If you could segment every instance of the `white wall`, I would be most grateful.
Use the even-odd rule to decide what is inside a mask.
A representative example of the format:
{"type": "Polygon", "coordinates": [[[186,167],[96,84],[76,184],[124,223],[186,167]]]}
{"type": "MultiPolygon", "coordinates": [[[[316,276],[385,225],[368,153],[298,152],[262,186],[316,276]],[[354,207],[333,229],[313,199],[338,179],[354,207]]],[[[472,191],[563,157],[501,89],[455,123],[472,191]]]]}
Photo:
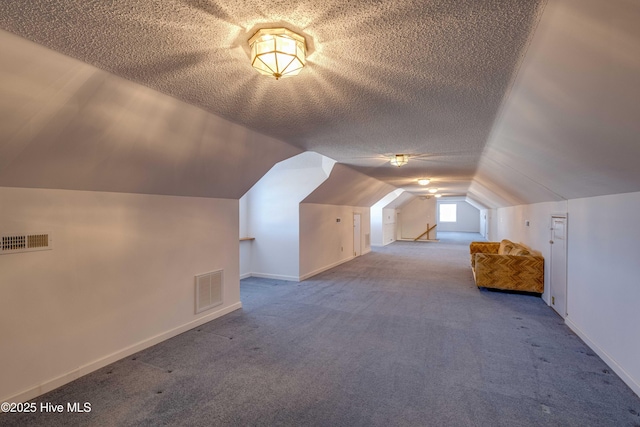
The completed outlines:
{"type": "Polygon", "coordinates": [[[360,245],[363,255],[371,251],[370,245],[366,245],[366,235],[371,233],[369,207],[357,207],[333,205],[324,205],[308,203],[302,203],[300,207],[300,279],[303,280],[354,258],[353,254],[354,248],[354,226],[353,217],[354,213],[361,213],[361,238],[360,245]],[[335,221],[339,218],[340,222],[335,221]]]}
{"type": "Polygon", "coordinates": [[[256,239],[250,243],[244,242],[242,246],[249,246],[251,250],[243,252],[250,265],[249,271],[243,271],[244,276],[249,274],[259,277],[267,277],[298,281],[300,274],[300,254],[299,243],[300,239],[299,204],[307,196],[329,176],[331,165],[327,165],[325,157],[313,152],[305,152],[277,164],[258,181],[247,193],[247,233],[256,239]]]}
{"type": "Polygon", "coordinates": [[[487,228],[488,232],[486,238],[490,241],[494,241],[501,240],[498,237],[498,215],[497,213],[498,209],[489,209],[487,212],[487,221],[488,223],[487,228]]]}
{"type": "MultiPolygon", "coordinates": [[[[336,203],[303,202],[305,198],[314,200],[325,199],[338,201],[343,199],[334,193],[336,182],[327,185],[328,179],[338,180],[334,175],[337,169],[339,176],[369,185],[372,179],[349,169],[334,167],[335,161],[313,152],[305,152],[276,164],[264,177],[258,181],[240,201],[241,212],[246,209],[246,233],[255,240],[241,243],[240,261],[242,277],[254,276],[299,281],[353,258],[353,213],[361,213],[361,250],[363,254],[371,250],[371,219],[369,206],[357,207],[336,203]]],[[[389,191],[383,184],[371,197],[383,190],[389,191]]]]}
{"type": "MultiPolygon", "coordinates": [[[[549,202],[498,209],[496,213],[497,226],[495,235],[491,235],[491,240],[509,239],[522,242],[540,251],[547,261],[550,255],[550,218],[552,213],[568,213],[568,228],[567,315],[565,322],[640,396],[640,338],[638,302],[640,298],[638,267],[640,256],[640,227],[637,220],[640,209],[640,193],[623,194],[570,200],[566,202],[549,202]],[[525,219],[531,221],[528,228],[524,224],[525,219]]],[[[548,304],[547,285],[549,281],[549,272],[545,266],[545,292],[542,296],[548,304]]]]}
{"type": "MultiPolygon", "coordinates": [[[[251,268],[252,240],[240,240],[239,267],[239,271],[240,279],[248,277],[251,275],[251,268]]],[[[248,226],[249,221],[248,214],[248,197],[246,193],[244,196],[239,199],[239,237],[240,239],[249,237],[248,226]]]]}
{"type": "Polygon", "coordinates": [[[395,229],[396,215],[395,208],[388,206],[398,199],[400,195],[404,193],[404,190],[400,189],[393,191],[371,206],[370,210],[371,224],[371,246],[383,246],[396,240],[396,233],[395,229]]]}
{"type": "MultiPolygon", "coordinates": [[[[432,197],[428,198],[418,197],[401,206],[398,210],[399,217],[397,221],[398,235],[398,239],[414,239],[419,236],[427,230],[427,223],[430,227],[436,224],[436,199],[432,197]]],[[[437,228],[430,233],[430,239],[435,239],[437,228]]],[[[426,239],[426,234],[423,238],[426,239]]]]}
{"type": "Polygon", "coordinates": [[[397,222],[396,224],[397,214],[396,209],[392,208],[386,208],[382,210],[382,223],[382,233],[383,245],[385,245],[394,242],[396,239],[396,232],[397,222]]]}
{"type": "Polygon", "coordinates": [[[383,203],[378,202],[370,208],[370,217],[371,245],[376,246],[381,246],[385,244],[385,241],[383,233],[383,208],[382,210],[383,203]]]}
{"type": "Polygon", "coordinates": [[[489,209],[480,209],[479,212],[480,219],[479,232],[483,237],[487,238],[488,236],[489,213],[489,209]]]}
{"type": "Polygon", "coordinates": [[[636,394],[640,395],[640,288],[639,270],[640,262],[640,225],[637,218],[640,207],[640,192],[633,193],[569,200],[568,243],[568,311],[567,322],[630,386],[636,394]]]}
{"type": "Polygon", "coordinates": [[[370,211],[371,223],[370,225],[371,229],[371,245],[376,246],[380,246],[384,245],[384,241],[382,220],[383,216],[381,208],[375,209],[373,205],[370,211]]]}
{"type": "Polygon", "coordinates": [[[248,229],[249,225],[248,210],[248,197],[246,193],[239,200],[239,238],[250,237],[248,229]]]}
{"type": "Polygon", "coordinates": [[[29,399],[130,354],[240,307],[238,269],[238,200],[62,190],[9,188],[0,187],[0,232],[50,232],[54,241],[54,250],[0,255],[0,334],[3,350],[0,354],[2,377],[0,384],[0,401],[13,401],[29,399]],[[209,312],[194,315],[194,275],[224,268],[224,305],[209,312]]]}
{"type": "Polygon", "coordinates": [[[467,232],[480,232],[480,211],[476,208],[465,201],[459,200],[454,200],[440,199],[437,203],[437,211],[438,225],[437,230],[440,231],[467,232]],[[449,222],[442,222],[440,218],[440,213],[439,208],[440,204],[455,204],[457,207],[457,220],[455,223],[449,222]]]}
{"type": "Polygon", "coordinates": [[[239,274],[240,280],[251,276],[251,268],[252,252],[253,240],[244,240],[240,241],[239,256],[239,274]]]}

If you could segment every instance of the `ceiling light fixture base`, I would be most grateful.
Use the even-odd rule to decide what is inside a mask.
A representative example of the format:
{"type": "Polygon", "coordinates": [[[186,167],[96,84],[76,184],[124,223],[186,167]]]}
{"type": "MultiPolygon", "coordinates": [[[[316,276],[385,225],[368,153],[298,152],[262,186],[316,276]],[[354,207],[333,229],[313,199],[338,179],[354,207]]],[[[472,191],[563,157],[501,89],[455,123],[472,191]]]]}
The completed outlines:
{"type": "Polygon", "coordinates": [[[264,28],[258,30],[248,41],[250,47],[251,65],[261,74],[273,77],[277,80],[281,78],[297,75],[306,64],[306,42],[304,37],[286,28],[264,28]]]}
{"type": "Polygon", "coordinates": [[[409,157],[409,155],[405,154],[396,154],[391,157],[390,162],[390,163],[394,166],[400,167],[408,163],[409,157]]]}

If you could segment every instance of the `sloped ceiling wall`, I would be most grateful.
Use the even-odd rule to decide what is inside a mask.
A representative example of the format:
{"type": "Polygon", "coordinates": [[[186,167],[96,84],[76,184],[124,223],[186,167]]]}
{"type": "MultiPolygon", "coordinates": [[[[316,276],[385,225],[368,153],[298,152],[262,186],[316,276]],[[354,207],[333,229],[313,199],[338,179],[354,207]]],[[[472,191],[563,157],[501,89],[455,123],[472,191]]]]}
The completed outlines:
{"type": "Polygon", "coordinates": [[[596,0],[549,0],[511,91],[504,103],[480,162],[476,176],[468,193],[482,203],[495,207],[640,191],[640,42],[640,2],[617,0],[604,2],[596,0]]]}
{"type": "Polygon", "coordinates": [[[258,132],[322,154],[394,186],[408,186],[410,191],[419,190],[415,180],[422,177],[436,178],[444,194],[464,195],[474,174],[497,113],[545,0],[442,0],[346,1],[342,0],[265,2],[260,0],[125,0],[111,1],[89,0],[0,0],[0,28],[196,106],[258,132]],[[306,69],[295,78],[277,81],[259,75],[251,68],[247,42],[259,26],[280,25],[303,33],[311,47],[306,69]],[[396,153],[412,154],[412,160],[400,170],[389,165],[389,155],[396,153]]]}
{"type": "Polygon", "coordinates": [[[480,202],[472,197],[467,196],[467,197],[463,199],[472,206],[479,210],[483,210],[488,208],[486,205],[480,202]]]}
{"type": "Polygon", "coordinates": [[[321,184],[318,188],[302,201],[302,203],[308,203],[338,205],[366,207],[370,207],[390,192],[397,188],[354,170],[342,164],[335,164],[328,179],[321,184]]]}
{"type": "Polygon", "coordinates": [[[0,30],[0,136],[0,186],[49,188],[224,198],[239,198],[277,162],[297,154],[302,150],[228,121],[171,97],[105,72],[0,30]]]}
{"type": "Polygon", "coordinates": [[[398,189],[388,194],[373,205],[371,206],[372,210],[377,209],[395,209],[400,207],[409,201],[417,197],[414,193],[409,192],[402,189],[398,189]]]}
{"type": "MultiPolygon", "coordinates": [[[[5,32],[0,32],[0,136],[0,185],[238,198],[275,163],[302,151],[171,98],[50,51],[5,32]]],[[[485,132],[474,131],[472,157],[481,159],[467,195],[487,206],[495,207],[636,191],[640,191],[639,145],[640,119],[640,3],[626,0],[548,0],[512,88],[503,104],[481,156],[485,132]]],[[[309,105],[294,122],[287,116],[277,123],[298,124],[300,135],[289,135],[295,126],[286,126],[286,136],[304,148],[324,148],[327,141],[344,150],[343,161],[368,154],[351,150],[346,142],[358,140],[361,147],[372,147],[371,138],[334,139],[336,124],[362,117],[367,130],[381,135],[383,142],[370,155],[392,150],[398,133],[378,132],[381,126],[395,131],[401,123],[392,118],[399,110],[388,96],[398,91],[385,83],[402,81],[402,66],[389,73],[372,73],[374,80],[383,82],[383,96],[372,96],[357,103],[368,84],[347,85],[311,86],[304,93],[309,105]],[[388,103],[388,112],[374,120],[365,107],[381,104],[388,103]],[[331,116],[319,114],[314,102],[323,95],[331,116]],[[342,111],[328,94],[344,99],[342,111]],[[331,131],[323,136],[315,133],[322,129],[331,131]]],[[[50,4],[45,7],[7,2],[3,23],[14,30],[19,22],[41,35],[42,41],[65,39],[63,45],[86,49],[108,63],[107,52],[118,58],[122,25],[137,26],[166,35],[169,26],[188,38],[170,39],[179,46],[193,35],[192,27],[175,25],[170,19],[151,26],[144,7],[114,15],[116,23],[94,22],[106,30],[102,38],[80,37],[85,27],[66,16],[67,6],[50,4]],[[94,49],[97,42],[112,46],[113,50],[94,49]]],[[[453,77],[451,70],[464,70],[479,89],[499,73],[503,78],[492,96],[503,92],[511,65],[496,60],[499,45],[478,43],[455,44],[435,57],[423,56],[435,64],[451,61],[442,76],[453,77]],[[451,54],[466,49],[485,66],[479,80],[477,62],[458,62],[451,54]]],[[[482,34],[492,40],[515,38],[517,49],[508,49],[514,62],[544,2],[510,4],[520,12],[509,26],[523,31],[498,31],[497,25],[513,14],[480,7],[478,2],[461,2],[462,10],[475,10],[487,18],[482,34]]],[[[394,3],[391,19],[384,14],[365,21],[395,26],[411,15],[414,28],[442,28],[447,40],[459,40],[448,31],[471,38],[476,25],[457,13],[427,26],[421,13],[436,5],[407,0],[408,9],[394,3]]],[[[454,132],[426,133],[437,128],[408,114],[407,132],[427,145],[443,136],[442,144],[420,148],[406,145],[408,152],[445,152],[456,144],[457,136],[454,132]]],[[[244,79],[236,83],[243,96],[236,95],[228,117],[240,117],[246,101],[269,91],[278,81],[260,80],[254,72],[248,80],[261,86],[252,95],[244,79]]],[[[170,57],[155,77],[185,84],[182,67],[191,64],[189,55],[178,54],[170,57]]],[[[220,48],[208,53],[219,58],[229,76],[246,64],[246,52],[220,48]]],[[[429,68],[412,60],[418,78],[408,79],[417,85],[400,91],[421,102],[429,68]]],[[[429,158],[419,163],[451,169],[468,154],[455,152],[429,158]]],[[[307,80],[326,74],[320,60],[331,51],[325,44],[324,54],[319,43],[307,80]]],[[[451,126],[470,123],[454,114],[459,108],[442,108],[431,111],[451,126]]],[[[199,83],[193,89],[198,104],[223,109],[222,96],[206,97],[199,83]]],[[[100,13],[103,3],[74,1],[77,19],[101,16],[82,13],[84,6],[100,13]]],[[[228,77],[214,85],[208,72],[198,74],[214,92],[228,89],[228,77]]],[[[143,32],[141,38],[129,42],[148,51],[146,42],[158,43],[159,38],[143,32]]],[[[197,20],[208,14],[195,2],[189,2],[188,15],[197,20]]],[[[426,172],[401,182],[382,175],[391,168],[380,168],[380,177],[392,185],[407,185],[426,172]]],[[[368,5],[335,2],[332,14],[343,15],[351,7],[368,5]]],[[[454,194],[465,191],[466,183],[474,173],[472,160],[454,194]]],[[[140,64],[136,55],[130,56],[139,71],[159,70],[148,63],[140,64]]],[[[486,93],[471,91],[473,101],[486,102],[486,93]]],[[[228,21],[212,15],[223,35],[228,21]]],[[[410,109],[422,115],[431,110],[418,103],[410,109]]],[[[349,29],[359,16],[346,17],[343,30],[349,29]]],[[[327,19],[322,30],[332,35],[335,25],[327,19]]],[[[470,105],[468,96],[453,97],[466,108],[470,105]]],[[[317,193],[319,200],[336,200],[335,195],[317,193]]],[[[171,19],[173,5],[161,8],[171,19]]],[[[397,44],[388,43],[388,52],[397,52],[397,44]]],[[[199,34],[197,45],[212,38],[199,34]]],[[[277,93],[289,103],[288,90],[277,93]]],[[[371,167],[381,159],[367,159],[365,163],[371,167]]],[[[454,190],[444,182],[438,183],[445,190],[454,190]]],[[[288,10],[299,10],[292,1],[288,10]]],[[[379,40],[391,40],[385,32],[379,40]]]]}
{"type": "Polygon", "coordinates": [[[400,208],[415,199],[417,196],[409,192],[405,192],[401,194],[395,199],[385,206],[384,207],[384,208],[389,209],[396,209],[400,208]]]}

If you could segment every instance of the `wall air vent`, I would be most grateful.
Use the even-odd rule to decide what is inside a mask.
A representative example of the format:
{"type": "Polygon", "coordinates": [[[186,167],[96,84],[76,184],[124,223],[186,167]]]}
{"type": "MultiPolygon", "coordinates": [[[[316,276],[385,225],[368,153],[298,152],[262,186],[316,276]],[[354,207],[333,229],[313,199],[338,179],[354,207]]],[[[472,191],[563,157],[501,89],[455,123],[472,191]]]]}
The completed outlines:
{"type": "Polygon", "coordinates": [[[223,302],[223,270],[219,270],[195,276],[195,313],[197,314],[222,304],[223,302]]]}
{"type": "Polygon", "coordinates": [[[46,250],[52,249],[53,240],[50,233],[2,233],[0,236],[0,255],[4,254],[28,252],[46,250]]]}

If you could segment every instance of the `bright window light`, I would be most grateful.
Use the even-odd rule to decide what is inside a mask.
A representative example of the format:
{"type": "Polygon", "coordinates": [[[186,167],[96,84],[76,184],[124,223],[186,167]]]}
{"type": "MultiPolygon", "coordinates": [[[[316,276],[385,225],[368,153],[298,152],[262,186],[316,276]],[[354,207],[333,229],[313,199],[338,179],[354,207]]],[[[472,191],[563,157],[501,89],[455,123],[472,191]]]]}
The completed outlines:
{"type": "Polygon", "coordinates": [[[446,204],[444,203],[439,205],[439,212],[440,222],[457,222],[457,204],[446,204]]]}

